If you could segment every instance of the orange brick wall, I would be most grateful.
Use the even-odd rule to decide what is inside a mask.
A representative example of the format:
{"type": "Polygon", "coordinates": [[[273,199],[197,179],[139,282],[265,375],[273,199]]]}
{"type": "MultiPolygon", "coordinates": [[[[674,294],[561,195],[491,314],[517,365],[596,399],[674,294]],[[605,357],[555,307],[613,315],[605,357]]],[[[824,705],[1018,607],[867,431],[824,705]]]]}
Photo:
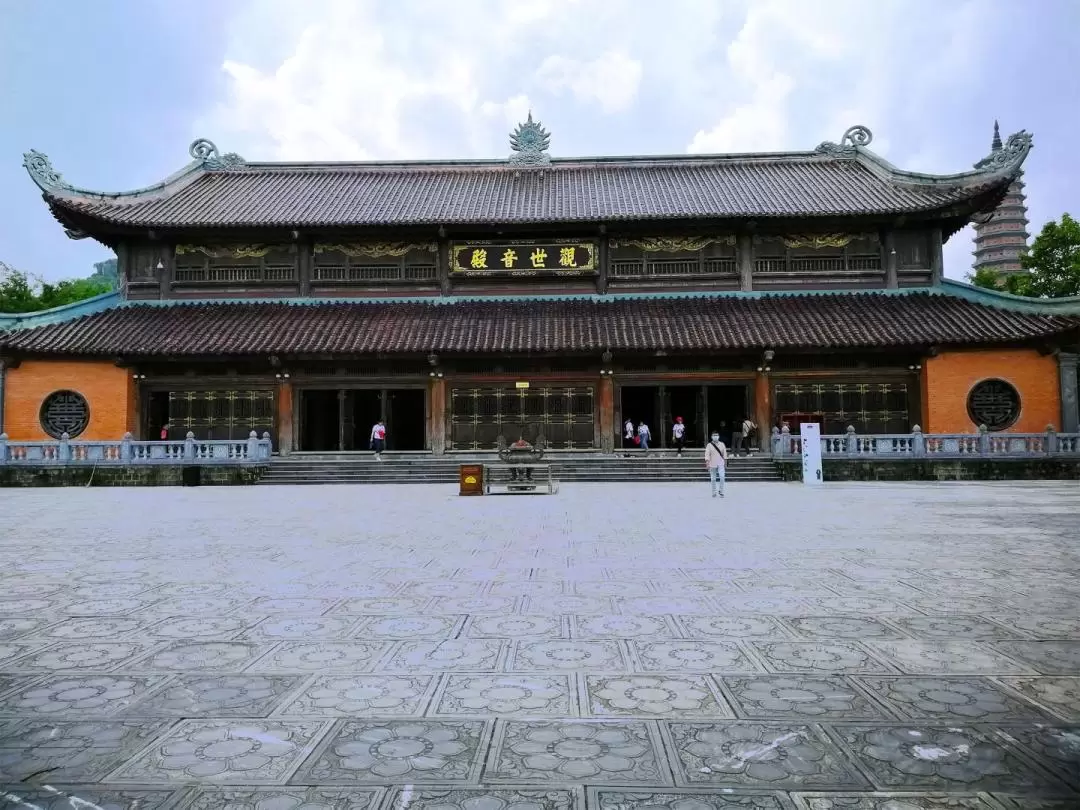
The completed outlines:
{"type": "Polygon", "coordinates": [[[1036,350],[1017,349],[1013,350],[960,351],[944,353],[924,359],[922,372],[923,396],[923,431],[929,433],[959,433],[976,432],[978,427],[969,417],[967,411],[967,394],[978,381],[990,378],[1002,379],[1012,384],[1021,396],[1021,416],[1009,432],[1043,432],[1049,424],[1060,430],[1060,391],[1056,357],[1040,355],[1036,350]]]}
{"type": "Polygon", "coordinates": [[[58,390],[74,390],[86,397],[90,411],[89,427],[77,438],[88,440],[118,440],[128,431],[135,432],[135,387],[131,372],[108,362],[24,361],[17,367],[6,370],[5,387],[4,429],[12,440],[30,441],[51,439],[41,427],[39,417],[41,405],[49,394],[58,390]]]}

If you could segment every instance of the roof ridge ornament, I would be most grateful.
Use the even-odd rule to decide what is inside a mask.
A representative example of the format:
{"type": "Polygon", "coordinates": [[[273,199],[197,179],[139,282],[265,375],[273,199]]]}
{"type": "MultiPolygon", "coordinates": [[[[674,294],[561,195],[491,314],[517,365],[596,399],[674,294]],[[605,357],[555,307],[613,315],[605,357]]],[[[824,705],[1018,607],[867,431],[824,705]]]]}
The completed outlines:
{"type": "Polygon", "coordinates": [[[1008,135],[1006,142],[996,148],[992,147],[991,153],[975,164],[973,168],[989,173],[1005,172],[1017,168],[1022,164],[1033,145],[1032,135],[1024,130],[1008,135]]]}
{"type": "Polygon", "coordinates": [[[225,170],[246,167],[246,162],[239,154],[231,152],[222,155],[216,145],[208,139],[198,138],[189,147],[189,154],[196,161],[202,163],[204,168],[208,170],[225,170]]]}
{"type": "Polygon", "coordinates": [[[54,169],[48,156],[36,150],[32,149],[23,154],[23,164],[34,182],[44,191],[72,190],[72,186],[65,181],[60,173],[54,169]]]}
{"type": "Polygon", "coordinates": [[[540,123],[534,121],[530,110],[526,121],[518,124],[516,128],[510,135],[510,144],[512,152],[509,158],[510,163],[518,165],[544,165],[549,164],[551,159],[547,152],[550,140],[550,133],[544,129],[540,123]]]}
{"type": "Polygon", "coordinates": [[[872,131],[864,125],[854,125],[844,132],[839,143],[828,141],[823,142],[816,147],[815,151],[826,154],[837,156],[849,156],[855,153],[857,148],[869,146],[873,139],[872,131]]]}

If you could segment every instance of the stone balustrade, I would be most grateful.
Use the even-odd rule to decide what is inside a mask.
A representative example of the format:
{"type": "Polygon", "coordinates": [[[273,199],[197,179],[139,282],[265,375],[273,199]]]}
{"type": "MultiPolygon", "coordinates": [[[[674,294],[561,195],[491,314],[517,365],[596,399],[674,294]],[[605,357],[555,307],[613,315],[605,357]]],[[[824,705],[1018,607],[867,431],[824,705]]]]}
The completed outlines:
{"type": "MultiPolygon", "coordinates": [[[[822,458],[892,459],[901,458],[947,459],[964,458],[1001,458],[1080,457],[1080,433],[1057,433],[1051,425],[1044,433],[991,433],[984,425],[974,434],[925,434],[917,424],[910,434],[884,434],[858,435],[851,425],[843,435],[824,435],[820,437],[822,458]]],[[[786,425],[783,429],[773,428],[771,435],[773,455],[779,459],[802,455],[802,437],[794,435],[786,425]]]]}
{"type": "Polygon", "coordinates": [[[260,437],[252,430],[247,439],[235,440],[198,440],[190,431],[184,440],[168,441],[135,441],[129,432],[119,441],[72,441],[66,433],[57,441],[11,441],[6,434],[0,434],[0,465],[135,465],[228,465],[265,464],[270,460],[272,444],[269,432],[260,437]]]}

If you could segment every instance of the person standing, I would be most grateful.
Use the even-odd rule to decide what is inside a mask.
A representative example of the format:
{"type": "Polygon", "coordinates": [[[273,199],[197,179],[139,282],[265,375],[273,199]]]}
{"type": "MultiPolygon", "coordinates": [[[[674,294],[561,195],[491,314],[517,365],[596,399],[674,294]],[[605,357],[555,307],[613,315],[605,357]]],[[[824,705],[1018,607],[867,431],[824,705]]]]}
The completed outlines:
{"type": "Polygon", "coordinates": [[[685,438],[685,426],[682,417],[676,417],[672,429],[672,434],[673,444],[677,451],[677,456],[681,456],[684,445],[685,438]]]}
{"type": "Polygon", "coordinates": [[[752,454],[756,438],[757,424],[748,416],[741,424],[742,439],[745,444],[745,450],[748,454],[752,454]]]}
{"type": "Polygon", "coordinates": [[[724,493],[726,472],[727,450],[718,433],[714,430],[705,449],[705,465],[708,470],[711,484],[713,497],[724,497],[724,493]]]}
{"type": "Polygon", "coordinates": [[[385,444],[386,430],[384,421],[380,419],[372,428],[370,442],[371,448],[374,452],[375,461],[382,461],[382,454],[385,449],[385,444]]]}
{"type": "Polygon", "coordinates": [[[637,432],[640,446],[642,450],[647,452],[649,448],[648,444],[651,438],[651,433],[646,423],[643,421],[638,424],[637,432]]]}
{"type": "Polygon", "coordinates": [[[636,446],[634,440],[635,434],[634,422],[629,418],[627,418],[624,425],[624,449],[632,449],[636,446]]]}
{"type": "Polygon", "coordinates": [[[171,429],[171,425],[167,422],[162,425],[160,432],[160,441],[169,441],[169,434],[171,429]]]}

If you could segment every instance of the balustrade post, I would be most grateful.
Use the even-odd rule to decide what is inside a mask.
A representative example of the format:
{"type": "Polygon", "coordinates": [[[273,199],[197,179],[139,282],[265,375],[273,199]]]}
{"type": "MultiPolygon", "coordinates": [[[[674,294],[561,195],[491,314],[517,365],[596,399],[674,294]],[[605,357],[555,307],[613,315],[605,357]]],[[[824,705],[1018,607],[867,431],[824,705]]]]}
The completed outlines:
{"type": "Polygon", "coordinates": [[[771,430],[771,435],[770,439],[771,443],[771,447],[773,455],[778,455],[782,453],[781,446],[780,432],[778,428],[774,426],[771,430]]]}
{"type": "Polygon", "coordinates": [[[131,463],[133,456],[133,450],[132,443],[133,437],[131,432],[125,432],[122,438],[120,449],[120,457],[122,462],[126,464],[131,463]]]}
{"type": "Polygon", "coordinates": [[[194,434],[192,431],[188,431],[185,438],[184,449],[184,459],[188,461],[194,461],[196,457],[196,446],[194,434]]]}
{"type": "Polygon", "coordinates": [[[63,432],[61,435],[58,446],[58,460],[62,463],[67,463],[71,461],[72,455],[70,444],[70,436],[67,432],[63,432]]]}
{"type": "Polygon", "coordinates": [[[1058,439],[1056,431],[1053,425],[1049,424],[1046,429],[1046,455],[1054,455],[1058,450],[1058,439]]]}
{"type": "Polygon", "coordinates": [[[251,430],[247,439],[246,454],[247,460],[254,460],[258,458],[259,454],[259,443],[257,431],[251,430]]]}
{"type": "Polygon", "coordinates": [[[7,433],[0,433],[0,465],[4,465],[6,463],[7,459],[8,448],[7,447],[9,438],[7,433]]]}
{"type": "Polygon", "coordinates": [[[912,451],[914,456],[921,457],[925,455],[926,451],[925,437],[919,425],[914,425],[912,429],[912,451]]]}
{"type": "Polygon", "coordinates": [[[845,443],[845,449],[847,454],[854,455],[858,452],[858,440],[854,426],[850,425],[846,428],[845,443]]]}
{"type": "Polygon", "coordinates": [[[978,452],[980,456],[985,457],[990,455],[990,439],[987,426],[984,423],[978,426],[978,452]]]}
{"type": "Polygon", "coordinates": [[[780,435],[781,455],[790,455],[793,451],[789,426],[785,424],[781,429],[780,435]]]}

